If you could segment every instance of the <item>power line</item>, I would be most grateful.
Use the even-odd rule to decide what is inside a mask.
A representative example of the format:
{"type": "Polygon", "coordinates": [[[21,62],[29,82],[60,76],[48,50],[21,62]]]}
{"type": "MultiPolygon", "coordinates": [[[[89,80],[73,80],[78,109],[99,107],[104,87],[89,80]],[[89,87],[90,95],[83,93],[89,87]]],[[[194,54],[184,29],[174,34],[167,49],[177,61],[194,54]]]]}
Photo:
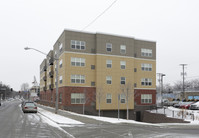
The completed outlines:
{"type": "Polygon", "coordinates": [[[115,4],[117,0],[115,0],[115,1],[111,3],[109,7],[108,7],[100,14],[92,21],[86,26],[80,31],[82,31],[89,27],[91,25],[99,18],[107,11],[115,4]]]}

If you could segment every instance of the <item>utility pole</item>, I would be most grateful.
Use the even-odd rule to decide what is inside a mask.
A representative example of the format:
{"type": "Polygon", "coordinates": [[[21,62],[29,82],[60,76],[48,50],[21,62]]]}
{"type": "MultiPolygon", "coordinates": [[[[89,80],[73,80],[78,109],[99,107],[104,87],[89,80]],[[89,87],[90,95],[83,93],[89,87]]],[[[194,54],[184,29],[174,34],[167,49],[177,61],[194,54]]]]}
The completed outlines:
{"type": "Polygon", "coordinates": [[[184,67],[188,65],[186,64],[180,64],[181,67],[182,65],[183,71],[182,75],[183,77],[183,86],[182,97],[182,101],[183,101],[185,97],[184,98],[185,94],[185,85],[184,87],[185,76],[186,72],[184,72],[184,67]]]}

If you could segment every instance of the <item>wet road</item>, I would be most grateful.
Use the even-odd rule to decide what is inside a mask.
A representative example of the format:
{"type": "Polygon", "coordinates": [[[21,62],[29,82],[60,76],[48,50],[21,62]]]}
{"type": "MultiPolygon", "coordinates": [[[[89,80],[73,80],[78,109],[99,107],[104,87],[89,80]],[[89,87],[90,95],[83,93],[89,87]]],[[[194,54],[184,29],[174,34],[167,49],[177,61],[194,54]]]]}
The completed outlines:
{"type": "MultiPolygon", "coordinates": [[[[56,124],[66,132],[70,134],[76,138],[198,138],[199,133],[199,129],[198,125],[159,125],[153,126],[155,125],[133,124],[129,124],[125,123],[117,124],[107,123],[74,115],[72,115],[59,109],[59,113],[69,118],[85,123],[84,125],[66,125],[56,124]]],[[[14,100],[3,104],[0,108],[0,138],[58,138],[67,137],[66,133],[61,132],[57,128],[47,124],[43,116],[39,113],[35,114],[31,113],[25,114],[21,111],[19,104],[22,102],[18,100],[14,100]]],[[[47,110],[54,112],[53,109],[44,108],[47,110]]]]}
{"type": "Polygon", "coordinates": [[[18,100],[14,100],[14,101],[7,102],[0,106],[0,138],[57,138],[62,137],[56,129],[43,122],[43,121],[40,115],[39,114],[31,113],[24,114],[19,106],[19,104],[22,102],[18,100]]]}

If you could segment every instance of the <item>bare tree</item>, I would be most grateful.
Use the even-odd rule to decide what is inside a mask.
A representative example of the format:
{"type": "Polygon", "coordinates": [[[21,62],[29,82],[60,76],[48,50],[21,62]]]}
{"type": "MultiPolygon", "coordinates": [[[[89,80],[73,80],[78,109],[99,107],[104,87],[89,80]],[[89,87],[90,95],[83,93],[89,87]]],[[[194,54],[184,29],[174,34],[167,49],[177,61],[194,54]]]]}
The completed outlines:
{"type": "Polygon", "coordinates": [[[101,87],[97,87],[96,90],[96,100],[98,103],[98,107],[99,105],[98,109],[99,107],[98,116],[100,116],[100,105],[103,100],[104,100],[104,96],[105,96],[103,88],[100,86],[101,87]]]}
{"type": "Polygon", "coordinates": [[[29,84],[27,83],[23,83],[21,86],[21,91],[28,91],[29,89],[29,84]]]}
{"type": "Polygon", "coordinates": [[[27,83],[23,83],[21,86],[21,92],[23,92],[23,98],[24,97],[28,98],[29,100],[29,93],[24,93],[25,92],[29,92],[29,84],[27,83]]]}
{"type": "Polygon", "coordinates": [[[89,99],[87,90],[84,88],[84,92],[83,90],[84,94],[84,98],[83,107],[83,114],[85,114],[85,104],[91,99],[89,99]]]}
{"type": "Polygon", "coordinates": [[[121,86],[121,90],[124,95],[125,95],[126,99],[127,113],[127,121],[129,118],[129,107],[128,106],[130,97],[134,94],[132,91],[132,87],[130,83],[126,83],[128,84],[122,84],[121,86]]]}

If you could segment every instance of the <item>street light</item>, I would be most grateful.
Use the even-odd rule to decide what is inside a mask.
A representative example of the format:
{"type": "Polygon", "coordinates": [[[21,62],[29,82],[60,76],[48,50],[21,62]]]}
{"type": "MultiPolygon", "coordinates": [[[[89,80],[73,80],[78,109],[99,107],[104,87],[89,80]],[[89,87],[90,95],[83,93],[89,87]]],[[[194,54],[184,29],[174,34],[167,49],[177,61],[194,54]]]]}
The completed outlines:
{"type": "MultiPolygon", "coordinates": [[[[53,57],[56,61],[56,97],[55,110],[55,114],[57,114],[58,108],[58,63],[59,59],[57,55],[55,56],[57,57],[53,57]]],[[[49,56],[45,53],[34,48],[25,47],[24,49],[27,50],[31,50],[31,49],[43,54],[49,57],[51,56],[49,56]]]]}
{"type": "Polygon", "coordinates": [[[161,83],[162,87],[161,94],[161,104],[163,107],[163,77],[167,75],[164,74],[161,74],[161,83]]]}

